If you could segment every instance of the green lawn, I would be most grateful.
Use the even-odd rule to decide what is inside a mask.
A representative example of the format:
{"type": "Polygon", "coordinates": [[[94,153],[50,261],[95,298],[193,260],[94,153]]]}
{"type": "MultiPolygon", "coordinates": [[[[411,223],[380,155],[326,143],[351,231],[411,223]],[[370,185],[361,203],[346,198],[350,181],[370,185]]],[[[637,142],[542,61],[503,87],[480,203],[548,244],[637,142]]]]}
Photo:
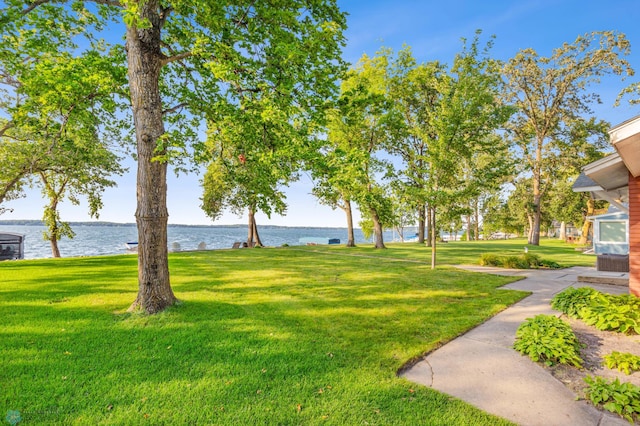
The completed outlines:
{"type": "MultiPolygon", "coordinates": [[[[124,312],[136,296],[136,256],[37,260],[0,263],[0,385],[0,416],[19,413],[23,424],[209,424],[332,425],[375,424],[491,425],[507,423],[440,393],[397,377],[396,372],[407,362],[466,331],[523,297],[525,293],[496,289],[513,278],[484,275],[444,268],[433,271],[425,264],[376,258],[345,256],[341,250],[325,254],[296,249],[217,250],[213,251],[173,254],[170,258],[173,289],[184,303],[154,317],[124,312]]],[[[422,258],[427,251],[417,245],[394,248],[393,257],[422,258]]],[[[443,257],[458,245],[451,244],[441,250],[443,257]]],[[[368,254],[382,254],[362,248],[368,254]]]]}
{"type": "MultiPolygon", "coordinates": [[[[485,253],[495,253],[501,255],[523,254],[526,246],[529,253],[537,254],[543,259],[554,260],[564,267],[579,266],[595,266],[596,257],[575,250],[576,246],[554,239],[542,239],[540,246],[529,246],[526,239],[511,239],[505,240],[471,241],[457,241],[437,244],[437,265],[478,264],[481,255],[485,253]]],[[[431,263],[431,248],[421,244],[413,243],[387,243],[387,250],[374,250],[370,244],[362,244],[355,248],[347,248],[343,246],[313,246],[295,247],[304,250],[328,252],[343,252],[347,254],[354,254],[387,258],[409,259],[431,263]]]]}

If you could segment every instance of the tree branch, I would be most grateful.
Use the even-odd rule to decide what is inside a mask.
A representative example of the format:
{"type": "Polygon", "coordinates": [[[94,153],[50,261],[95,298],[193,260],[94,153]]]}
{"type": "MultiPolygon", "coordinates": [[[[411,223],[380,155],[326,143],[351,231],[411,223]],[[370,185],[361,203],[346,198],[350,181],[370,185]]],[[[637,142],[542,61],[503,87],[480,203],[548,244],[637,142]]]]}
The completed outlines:
{"type": "Polygon", "coordinates": [[[1,128],[0,129],[0,137],[3,137],[7,130],[8,131],[10,129],[15,127],[15,123],[13,121],[9,121],[1,128]]]}
{"type": "Polygon", "coordinates": [[[162,113],[163,116],[167,114],[175,112],[182,108],[186,107],[187,105],[187,103],[181,103],[179,104],[174,106],[170,108],[163,110],[162,113]]]}
{"type": "Polygon", "coordinates": [[[43,4],[48,3],[51,1],[49,0],[36,0],[20,13],[23,15],[25,15],[27,14],[39,6],[43,4]]]}
{"type": "Polygon", "coordinates": [[[89,0],[92,2],[98,4],[110,6],[118,7],[122,8],[123,7],[122,3],[118,0],[89,0]]]}
{"type": "Polygon", "coordinates": [[[174,7],[169,6],[169,7],[162,8],[160,15],[160,27],[163,28],[166,21],[169,15],[174,11],[174,7]]]}
{"type": "Polygon", "coordinates": [[[190,57],[194,54],[190,52],[184,52],[182,53],[176,54],[172,56],[168,56],[164,55],[161,61],[161,66],[167,65],[169,63],[182,60],[190,57]]]}

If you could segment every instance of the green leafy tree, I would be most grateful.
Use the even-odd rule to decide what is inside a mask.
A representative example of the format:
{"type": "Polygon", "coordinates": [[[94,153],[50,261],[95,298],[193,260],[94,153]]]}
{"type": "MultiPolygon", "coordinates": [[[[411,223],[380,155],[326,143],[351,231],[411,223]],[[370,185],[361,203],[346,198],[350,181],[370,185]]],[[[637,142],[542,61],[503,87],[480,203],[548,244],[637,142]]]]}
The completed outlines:
{"type": "MultiPolygon", "coordinates": [[[[0,25],[4,36],[26,39],[30,51],[15,52],[20,58],[40,56],[42,51],[77,51],[81,49],[75,42],[82,36],[90,42],[100,37],[100,31],[108,22],[115,21],[125,37],[126,60],[117,55],[109,57],[117,64],[127,66],[128,92],[135,131],[136,157],[138,162],[136,219],[138,228],[139,293],[131,308],[156,313],[175,303],[176,299],[170,286],[167,241],[166,172],[169,163],[194,147],[198,152],[200,123],[221,111],[232,111],[242,107],[238,98],[247,93],[272,93],[263,100],[279,99],[302,111],[301,118],[318,112],[324,100],[331,97],[335,89],[334,82],[340,70],[339,58],[345,19],[334,1],[282,0],[276,6],[262,2],[225,2],[137,0],[119,1],[106,0],[62,2],[45,0],[36,2],[6,1],[0,25]]],[[[95,44],[90,44],[85,50],[95,52],[95,44]]]]}
{"type": "Polygon", "coordinates": [[[599,101],[599,95],[587,91],[591,85],[598,82],[601,76],[609,74],[633,74],[632,67],[621,56],[629,54],[629,43],[624,35],[613,32],[595,32],[577,38],[574,43],[555,49],[550,57],[541,57],[532,49],[522,50],[503,67],[506,86],[504,100],[518,108],[510,124],[512,135],[520,149],[523,160],[531,177],[532,231],[529,238],[529,244],[539,245],[544,196],[548,186],[544,172],[547,163],[556,153],[572,143],[571,139],[562,136],[586,115],[591,113],[590,104],[599,101]]]}
{"type": "Polygon", "coordinates": [[[605,151],[609,146],[608,130],[611,124],[603,121],[597,121],[593,118],[589,120],[580,120],[575,122],[567,129],[568,133],[555,143],[558,148],[557,152],[550,152],[542,170],[542,175],[547,183],[549,199],[548,208],[550,217],[561,222],[572,222],[575,226],[582,227],[582,234],[579,244],[586,244],[590,229],[591,221],[584,220],[595,213],[595,209],[603,207],[608,203],[592,199],[591,194],[582,192],[573,192],[572,186],[581,171],[582,167],[603,157],[605,151]]]}
{"type": "MultiPolygon", "coordinates": [[[[75,147],[87,144],[81,140],[102,141],[113,137],[113,130],[106,123],[121,123],[116,116],[120,106],[114,96],[125,82],[123,70],[112,65],[102,54],[106,49],[99,46],[97,51],[83,54],[75,57],[66,52],[45,52],[36,58],[29,57],[33,53],[26,37],[7,34],[0,52],[0,145],[0,159],[3,165],[0,175],[0,205],[10,200],[24,196],[23,186],[42,173],[48,174],[66,172],[68,168],[65,162],[75,147]]],[[[93,163],[86,165],[87,169],[97,165],[93,163]]],[[[78,149],[86,151],[86,146],[78,149]]],[[[77,162],[74,167],[81,167],[77,162]]]]}
{"type": "Polygon", "coordinates": [[[391,153],[400,157],[404,165],[400,173],[405,199],[412,201],[417,216],[418,226],[418,243],[424,243],[426,231],[426,209],[428,201],[428,195],[425,189],[429,183],[429,138],[433,136],[433,129],[428,127],[437,113],[442,95],[439,89],[439,84],[446,72],[446,68],[438,62],[431,62],[419,65],[412,54],[411,48],[407,46],[400,50],[390,70],[390,94],[402,119],[403,128],[398,132],[398,138],[388,148],[391,153]]]}
{"type": "Polygon", "coordinates": [[[250,247],[262,246],[255,218],[256,212],[261,211],[269,217],[274,213],[284,214],[287,207],[284,192],[280,189],[297,178],[305,143],[312,135],[306,133],[309,126],[296,126],[291,124],[293,121],[270,109],[270,116],[259,108],[260,104],[252,105],[249,99],[237,116],[221,116],[211,124],[207,144],[208,154],[212,160],[208,168],[203,181],[204,194],[202,206],[207,215],[215,220],[226,207],[238,215],[247,210],[249,219],[247,243],[250,247]]]}
{"type": "Polygon", "coordinates": [[[495,133],[487,136],[487,140],[482,143],[483,149],[474,153],[468,158],[461,160],[461,171],[464,177],[463,186],[459,200],[464,206],[464,214],[466,221],[467,240],[479,239],[481,218],[486,211],[483,200],[500,191],[504,184],[513,178],[515,173],[514,160],[509,150],[509,145],[506,139],[495,133]]]}
{"type": "Polygon", "coordinates": [[[325,143],[316,150],[316,154],[309,162],[314,184],[312,192],[319,202],[334,209],[339,208],[345,213],[347,228],[347,247],[355,247],[355,239],[352,200],[352,193],[355,189],[351,177],[356,171],[351,169],[355,164],[350,158],[350,153],[341,146],[325,143]]]}
{"type": "MultiPolygon", "coordinates": [[[[468,190],[462,178],[461,166],[464,161],[470,161],[478,152],[482,152],[492,146],[486,142],[492,142],[490,136],[504,124],[512,113],[512,109],[498,101],[501,88],[499,64],[487,55],[493,43],[489,42],[482,51],[479,46],[480,31],[468,47],[466,41],[461,53],[457,55],[450,69],[437,85],[437,90],[440,95],[436,113],[425,123],[421,137],[428,141],[428,182],[424,188],[429,207],[432,229],[437,229],[437,208],[456,205],[468,190]]],[[[431,259],[432,269],[436,264],[436,232],[431,234],[432,242],[432,252],[431,259]]]]}
{"type": "Polygon", "coordinates": [[[497,194],[488,201],[494,208],[488,211],[484,217],[485,232],[488,238],[494,232],[502,232],[509,234],[525,235],[529,227],[529,223],[533,223],[531,202],[529,196],[530,180],[524,177],[517,179],[511,184],[512,188],[506,188],[504,192],[507,192],[506,199],[497,194]]]}
{"type": "Polygon", "coordinates": [[[43,221],[48,230],[43,235],[50,243],[53,257],[61,257],[57,242],[64,236],[72,238],[76,235],[69,224],[61,220],[58,210],[58,205],[66,198],[76,205],[80,204],[80,199],[85,197],[88,202],[89,212],[92,217],[99,218],[99,212],[103,206],[101,196],[106,188],[115,186],[115,182],[108,177],[114,174],[122,174],[123,170],[119,163],[119,157],[112,152],[106,144],[90,139],[82,139],[79,134],[75,134],[73,140],[77,143],[66,143],[64,148],[58,150],[57,154],[61,157],[57,162],[59,166],[54,169],[39,172],[39,176],[43,194],[50,202],[44,209],[43,221]]]}
{"type": "Polygon", "coordinates": [[[89,201],[90,214],[96,218],[102,205],[101,195],[105,188],[115,184],[107,176],[123,173],[118,157],[109,150],[106,141],[109,137],[109,127],[104,124],[104,117],[117,121],[115,115],[119,106],[112,96],[124,83],[124,74],[96,51],[72,57],[68,52],[46,51],[37,58],[23,57],[18,64],[13,52],[23,48],[29,51],[28,38],[9,34],[0,52],[0,85],[5,95],[0,101],[3,125],[0,131],[0,155],[3,159],[3,167],[0,173],[0,203],[22,196],[24,186],[38,181],[49,203],[44,209],[43,219],[48,229],[43,236],[50,241],[53,257],[60,257],[57,241],[63,236],[72,238],[74,234],[70,226],[59,219],[58,204],[66,198],[77,205],[81,196],[89,201]]]}
{"type": "Polygon", "coordinates": [[[389,62],[389,51],[383,50],[372,58],[364,55],[355,67],[344,76],[341,87],[341,94],[337,107],[329,115],[328,124],[329,162],[336,160],[342,168],[334,167],[330,170],[335,175],[330,178],[333,188],[334,194],[339,194],[343,201],[357,201],[364,220],[371,220],[376,248],[385,248],[382,230],[393,222],[392,206],[385,183],[394,175],[391,163],[380,156],[392,135],[396,122],[392,105],[387,95],[387,74],[389,62]]]}

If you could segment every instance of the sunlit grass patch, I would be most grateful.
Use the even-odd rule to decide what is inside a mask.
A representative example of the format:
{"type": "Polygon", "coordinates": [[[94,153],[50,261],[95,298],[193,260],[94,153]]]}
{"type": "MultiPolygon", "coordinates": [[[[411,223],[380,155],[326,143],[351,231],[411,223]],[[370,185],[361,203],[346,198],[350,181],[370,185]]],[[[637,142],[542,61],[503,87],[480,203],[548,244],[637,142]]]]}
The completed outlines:
{"type": "MultiPolygon", "coordinates": [[[[563,267],[580,266],[595,266],[595,256],[586,254],[575,250],[575,246],[556,239],[542,239],[539,246],[528,245],[526,239],[518,238],[505,240],[459,241],[453,241],[446,243],[438,243],[436,253],[437,266],[442,267],[447,265],[478,264],[482,255],[489,253],[504,256],[515,256],[524,254],[526,249],[528,253],[534,254],[545,260],[555,261],[563,267]]],[[[344,246],[300,246],[293,249],[335,255],[339,254],[355,256],[392,259],[398,261],[415,261],[431,265],[431,248],[419,243],[387,243],[387,250],[375,250],[371,244],[362,244],[354,248],[348,248],[344,246]]]]}

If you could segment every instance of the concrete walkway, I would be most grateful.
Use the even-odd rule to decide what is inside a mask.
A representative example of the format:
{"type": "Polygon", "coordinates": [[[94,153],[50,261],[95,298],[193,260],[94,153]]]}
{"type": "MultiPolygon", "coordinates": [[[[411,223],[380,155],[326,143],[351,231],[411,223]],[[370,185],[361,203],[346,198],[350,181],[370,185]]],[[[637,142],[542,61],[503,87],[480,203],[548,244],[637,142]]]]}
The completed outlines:
{"type": "Polygon", "coordinates": [[[584,401],[576,401],[576,395],[543,368],[512,349],[517,328],[525,319],[540,314],[559,314],[550,308],[550,301],[554,294],[570,286],[580,287],[589,286],[603,292],[620,294],[629,292],[627,287],[578,282],[578,276],[596,276],[595,268],[577,267],[560,270],[538,270],[518,271],[470,266],[462,268],[482,272],[526,276],[523,280],[508,284],[503,288],[530,291],[531,295],[472,330],[429,354],[425,358],[403,374],[408,380],[430,387],[461,399],[485,411],[507,419],[521,425],[597,425],[604,426],[630,424],[616,415],[601,412],[584,401]]]}

